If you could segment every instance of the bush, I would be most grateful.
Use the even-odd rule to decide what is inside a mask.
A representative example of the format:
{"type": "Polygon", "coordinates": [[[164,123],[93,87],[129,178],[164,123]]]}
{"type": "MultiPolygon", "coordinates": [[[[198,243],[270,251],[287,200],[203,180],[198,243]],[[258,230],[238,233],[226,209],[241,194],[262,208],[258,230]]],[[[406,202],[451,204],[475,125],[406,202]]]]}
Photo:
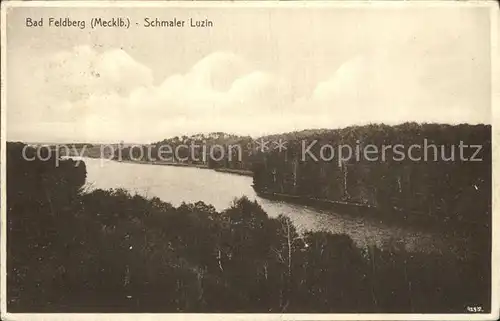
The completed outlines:
{"type": "Polygon", "coordinates": [[[56,168],[53,162],[28,162],[18,157],[21,146],[8,144],[8,195],[7,288],[9,312],[303,312],[389,312],[444,313],[463,312],[466,304],[482,304],[485,310],[489,309],[489,252],[481,251],[464,260],[445,255],[407,253],[399,250],[383,251],[375,248],[363,249],[356,247],[348,236],[321,232],[298,234],[288,217],[269,218],[258,204],[245,198],[237,199],[230,208],[221,212],[202,202],[175,207],[156,198],[148,199],[120,190],[98,190],[85,194],[78,191],[84,182],[84,166],[76,167],[70,160],[66,165],[56,168]]]}

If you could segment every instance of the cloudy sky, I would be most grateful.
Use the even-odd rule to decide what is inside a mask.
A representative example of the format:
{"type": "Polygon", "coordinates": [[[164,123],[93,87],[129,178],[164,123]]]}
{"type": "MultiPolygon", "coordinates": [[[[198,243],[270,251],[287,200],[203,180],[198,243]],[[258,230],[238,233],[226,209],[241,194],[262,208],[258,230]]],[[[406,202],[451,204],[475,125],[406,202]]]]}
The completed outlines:
{"type": "Polygon", "coordinates": [[[316,8],[300,9],[200,8],[122,9],[14,8],[7,15],[7,140],[57,142],[85,141],[90,142],[150,142],[177,135],[222,131],[253,136],[311,128],[333,128],[375,122],[395,124],[407,121],[457,123],[490,123],[490,22],[487,8],[446,8],[406,9],[316,8]],[[211,19],[214,23],[214,28],[196,29],[145,28],[141,26],[145,17],[164,19],[211,19]],[[60,17],[87,20],[87,29],[69,28],[24,28],[26,17],[38,18],[60,17]],[[89,29],[89,19],[95,17],[129,17],[133,23],[130,29],[89,29]]]}

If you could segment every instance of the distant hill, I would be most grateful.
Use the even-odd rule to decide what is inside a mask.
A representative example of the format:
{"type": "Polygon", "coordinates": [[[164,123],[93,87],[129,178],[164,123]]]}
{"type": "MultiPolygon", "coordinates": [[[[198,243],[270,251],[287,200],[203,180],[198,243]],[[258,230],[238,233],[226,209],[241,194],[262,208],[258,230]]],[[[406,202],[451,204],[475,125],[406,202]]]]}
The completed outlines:
{"type": "Polygon", "coordinates": [[[249,140],[253,139],[249,136],[243,136],[221,132],[212,132],[207,134],[203,133],[200,133],[188,136],[183,135],[181,136],[176,136],[171,138],[167,138],[157,142],[153,143],[153,145],[164,145],[168,144],[170,145],[185,144],[189,144],[192,142],[197,143],[214,144],[218,144],[222,145],[227,144],[234,144],[245,140],[249,140]]]}

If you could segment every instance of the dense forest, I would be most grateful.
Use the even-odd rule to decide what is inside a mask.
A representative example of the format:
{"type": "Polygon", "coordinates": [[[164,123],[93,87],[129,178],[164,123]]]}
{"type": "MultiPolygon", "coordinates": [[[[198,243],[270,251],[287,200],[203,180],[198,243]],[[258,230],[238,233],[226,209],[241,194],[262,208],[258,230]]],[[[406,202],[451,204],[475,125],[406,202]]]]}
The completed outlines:
{"type": "Polygon", "coordinates": [[[400,216],[406,214],[415,214],[443,223],[473,223],[489,229],[491,220],[491,126],[483,125],[450,125],[406,123],[398,126],[374,125],[354,126],[336,130],[307,131],[274,136],[274,139],[283,138],[288,142],[286,151],[270,150],[265,153],[258,153],[253,164],[254,186],[258,192],[292,195],[305,199],[317,199],[333,202],[344,202],[374,207],[387,216],[400,216]],[[377,162],[356,154],[355,146],[359,146],[359,151],[363,151],[366,146],[373,145],[379,147],[400,144],[408,148],[412,145],[420,145],[413,157],[421,160],[416,161],[408,158],[403,159],[389,148],[383,161],[380,156],[377,162]],[[321,147],[328,144],[336,146],[347,145],[354,149],[352,158],[339,161],[339,154],[330,160],[320,159],[321,147]],[[483,161],[469,161],[478,148],[464,148],[461,159],[458,145],[466,145],[482,146],[475,159],[480,157],[483,161]],[[311,147],[308,153],[304,153],[304,146],[311,147]],[[424,138],[428,144],[425,149],[424,138]]]}
{"type": "MultiPolygon", "coordinates": [[[[258,204],[245,198],[238,199],[224,211],[218,212],[211,206],[201,202],[175,207],[156,198],[148,199],[119,190],[85,190],[86,170],[84,163],[63,159],[57,168],[54,159],[27,161],[22,156],[23,143],[7,143],[7,296],[9,312],[307,312],[368,312],[465,313],[467,305],[481,306],[486,313],[490,308],[490,260],[489,235],[477,235],[485,243],[475,242],[467,257],[456,257],[449,253],[438,254],[410,253],[402,249],[383,250],[373,247],[358,248],[348,236],[319,232],[299,234],[289,219],[283,216],[271,220],[258,204]]],[[[34,150],[28,148],[28,155],[33,155],[34,150]]]]}
{"type": "Polygon", "coordinates": [[[149,145],[135,146],[127,146],[121,149],[115,151],[114,159],[119,160],[131,160],[147,162],[153,162],[182,163],[196,165],[201,165],[211,168],[221,168],[250,170],[252,166],[251,158],[252,138],[248,136],[240,136],[219,132],[205,134],[198,134],[194,135],[169,138],[149,145]]]}
{"type": "Polygon", "coordinates": [[[361,126],[352,126],[334,130],[320,129],[265,136],[255,139],[222,133],[201,134],[164,139],[149,146],[126,148],[115,151],[115,159],[134,159],[144,161],[157,161],[161,146],[168,146],[172,152],[170,162],[200,165],[210,168],[246,170],[253,174],[255,190],[262,196],[271,198],[283,195],[300,201],[315,200],[328,204],[342,203],[353,204],[374,208],[381,214],[391,219],[407,220],[410,214],[432,224],[480,225],[488,230],[491,219],[491,125],[456,125],[407,123],[395,126],[376,124],[361,126]],[[382,161],[380,150],[383,146],[394,146],[398,144],[404,146],[403,150],[418,144],[417,153],[413,152],[414,157],[421,157],[419,161],[412,160],[407,156],[403,159],[391,148],[385,151],[382,161]],[[325,146],[350,146],[352,155],[349,159],[342,159],[337,150],[329,151],[337,154],[327,159],[313,159],[326,154],[321,148],[325,146]],[[360,155],[369,144],[379,149],[378,161],[373,161],[360,155]],[[287,143],[282,150],[273,148],[273,144],[281,140],[287,143]],[[459,149],[460,144],[467,146],[482,146],[476,155],[477,148],[459,149]],[[265,149],[258,145],[258,141],[268,142],[265,149]],[[216,145],[220,148],[209,154],[211,147],[216,145]],[[206,146],[193,149],[185,148],[192,145],[206,146]],[[473,155],[482,161],[470,161],[473,155]],[[180,145],[184,147],[174,151],[180,145]]]}

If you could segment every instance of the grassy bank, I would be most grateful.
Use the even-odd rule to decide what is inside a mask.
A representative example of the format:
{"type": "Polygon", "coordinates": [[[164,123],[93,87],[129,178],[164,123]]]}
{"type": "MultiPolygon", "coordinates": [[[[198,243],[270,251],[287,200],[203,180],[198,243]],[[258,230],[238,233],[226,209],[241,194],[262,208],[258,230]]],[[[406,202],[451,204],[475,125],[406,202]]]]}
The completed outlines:
{"type": "Polygon", "coordinates": [[[207,165],[199,164],[186,163],[174,162],[156,161],[152,161],[132,160],[120,160],[112,159],[119,162],[138,164],[157,165],[166,166],[187,167],[192,167],[204,169],[209,169],[207,165]]]}
{"type": "Polygon", "coordinates": [[[228,173],[233,174],[235,174],[243,176],[253,176],[253,172],[249,170],[244,170],[225,168],[215,168],[214,170],[218,172],[228,173]]]}

